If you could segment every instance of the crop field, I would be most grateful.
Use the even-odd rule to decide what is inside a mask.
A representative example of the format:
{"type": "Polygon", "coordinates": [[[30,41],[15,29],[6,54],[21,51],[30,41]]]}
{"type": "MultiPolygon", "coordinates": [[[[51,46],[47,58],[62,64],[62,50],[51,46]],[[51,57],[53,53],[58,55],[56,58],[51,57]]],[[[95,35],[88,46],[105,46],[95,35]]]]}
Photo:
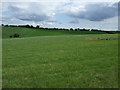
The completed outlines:
{"type": "Polygon", "coordinates": [[[116,38],[119,36],[116,34],[92,34],[94,33],[88,34],[75,34],[76,32],[72,35],[72,32],[66,31],[50,31],[46,34],[47,31],[37,31],[35,30],[31,31],[26,29],[19,31],[21,30],[16,31],[12,29],[15,34],[15,32],[20,33],[24,36],[20,38],[9,38],[8,36],[13,33],[7,30],[3,32],[3,54],[2,65],[3,69],[2,73],[3,81],[3,88],[117,88],[118,86],[118,77],[117,79],[118,71],[118,40],[88,40],[91,38],[116,38]],[[69,32],[69,34],[67,33],[65,32],[69,32]]]}

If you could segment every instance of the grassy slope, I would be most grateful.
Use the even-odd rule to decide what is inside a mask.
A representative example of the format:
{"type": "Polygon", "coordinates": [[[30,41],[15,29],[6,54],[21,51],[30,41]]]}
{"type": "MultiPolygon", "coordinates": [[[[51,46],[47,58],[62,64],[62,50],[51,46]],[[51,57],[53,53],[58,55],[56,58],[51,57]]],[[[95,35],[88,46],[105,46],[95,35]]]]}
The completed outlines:
{"type": "Polygon", "coordinates": [[[3,38],[9,38],[9,36],[15,34],[16,33],[20,34],[20,37],[26,37],[41,36],[51,36],[55,35],[53,36],[60,35],[72,35],[87,34],[104,34],[104,32],[99,32],[93,31],[95,32],[91,31],[92,32],[84,31],[60,31],[54,30],[56,31],[51,30],[47,30],[35,29],[26,28],[22,28],[18,27],[20,28],[16,27],[5,27],[1,28],[4,30],[2,30],[3,34],[3,38]]]}
{"type": "Polygon", "coordinates": [[[107,35],[109,34],[104,35],[100,34],[102,35],[79,35],[57,36],[49,36],[33,37],[29,38],[13,39],[3,39],[3,87],[34,87],[65,87],[81,87],[86,88],[95,87],[99,88],[108,87],[118,87],[116,78],[117,72],[117,57],[118,51],[117,53],[118,47],[117,40],[95,40],[89,41],[91,40],[85,40],[86,38],[97,37],[117,37],[117,35],[107,35]]]}

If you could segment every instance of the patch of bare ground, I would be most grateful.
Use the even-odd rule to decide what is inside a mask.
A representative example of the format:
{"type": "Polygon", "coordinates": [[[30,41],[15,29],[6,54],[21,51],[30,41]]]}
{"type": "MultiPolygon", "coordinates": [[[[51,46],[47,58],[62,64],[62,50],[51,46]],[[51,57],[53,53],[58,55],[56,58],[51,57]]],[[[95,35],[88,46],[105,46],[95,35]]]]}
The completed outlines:
{"type": "Polygon", "coordinates": [[[88,38],[85,40],[118,40],[118,38],[88,38]]]}

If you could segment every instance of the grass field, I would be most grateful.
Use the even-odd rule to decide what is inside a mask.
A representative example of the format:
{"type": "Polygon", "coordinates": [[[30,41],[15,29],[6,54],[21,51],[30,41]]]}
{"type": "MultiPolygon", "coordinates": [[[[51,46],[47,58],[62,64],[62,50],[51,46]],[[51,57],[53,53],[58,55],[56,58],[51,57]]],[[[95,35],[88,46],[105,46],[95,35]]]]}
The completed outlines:
{"type": "MultiPolygon", "coordinates": [[[[3,74],[2,72],[3,78],[3,88],[35,88],[114,88],[118,87],[117,75],[118,71],[117,72],[118,60],[118,44],[117,40],[88,40],[86,39],[99,37],[100,38],[113,38],[117,37],[117,34],[105,34],[73,35],[60,35],[58,36],[54,34],[54,36],[39,36],[35,34],[36,37],[33,37],[34,33],[31,33],[30,37],[26,36],[26,38],[12,38],[14,39],[7,38],[7,34],[4,35],[4,30],[3,33],[4,37],[5,36],[3,40],[3,74]]],[[[35,32],[31,30],[28,32],[35,32]]]]}
{"type": "Polygon", "coordinates": [[[68,31],[54,30],[46,30],[40,29],[28,28],[18,27],[20,28],[16,27],[2,27],[3,32],[2,30],[3,36],[1,37],[5,38],[9,38],[9,36],[14,34],[17,33],[21,36],[19,37],[27,37],[42,36],[51,36],[66,35],[78,35],[93,34],[107,34],[105,32],[91,31],[92,32],[86,31],[68,31]]]}

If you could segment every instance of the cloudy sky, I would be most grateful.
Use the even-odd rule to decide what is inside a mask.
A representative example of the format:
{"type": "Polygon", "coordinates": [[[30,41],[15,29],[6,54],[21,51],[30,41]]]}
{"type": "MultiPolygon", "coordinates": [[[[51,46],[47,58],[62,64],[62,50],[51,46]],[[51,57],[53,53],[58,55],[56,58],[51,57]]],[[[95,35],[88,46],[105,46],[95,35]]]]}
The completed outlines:
{"type": "Polygon", "coordinates": [[[2,4],[2,6],[0,9],[1,15],[0,13],[1,20],[0,18],[0,23],[7,24],[11,24],[11,25],[15,24],[19,25],[24,24],[34,25],[39,25],[43,27],[49,27],[68,28],[89,28],[109,30],[118,30],[118,0],[5,0],[1,2],[0,5],[2,4]]]}

